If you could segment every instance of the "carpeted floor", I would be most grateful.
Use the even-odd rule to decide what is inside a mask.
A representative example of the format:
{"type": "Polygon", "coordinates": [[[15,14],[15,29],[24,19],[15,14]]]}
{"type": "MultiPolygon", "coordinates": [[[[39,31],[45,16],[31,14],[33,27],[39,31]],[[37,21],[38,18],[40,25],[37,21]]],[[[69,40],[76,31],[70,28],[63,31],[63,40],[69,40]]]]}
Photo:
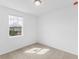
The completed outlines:
{"type": "Polygon", "coordinates": [[[76,55],[70,54],[66,52],[58,50],[58,49],[48,47],[41,44],[36,43],[36,44],[31,45],[20,49],[6,54],[1,56],[0,55],[0,59],[78,59],[76,55]]]}

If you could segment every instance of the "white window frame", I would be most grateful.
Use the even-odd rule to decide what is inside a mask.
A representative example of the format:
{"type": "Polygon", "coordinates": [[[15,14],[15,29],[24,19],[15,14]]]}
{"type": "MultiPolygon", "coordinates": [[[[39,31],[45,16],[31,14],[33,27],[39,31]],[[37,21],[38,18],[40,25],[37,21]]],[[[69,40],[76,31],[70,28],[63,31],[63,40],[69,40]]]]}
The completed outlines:
{"type": "MultiPolygon", "coordinates": [[[[24,35],[23,32],[23,17],[20,16],[8,15],[9,22],[8,25],[9,23],[8,30],[8,34],[9,38],[18,37],[22,37],[24,35]],[[11,37],[9,33],[10,29],[10,21],[11,19],[10,18],[11,16],[19,18],[22,18],[22,26],[21,24],[22,30],[21,31],[21,35],[12,36],[11,37]]],[[[17,18],[17,20],[18,20],[18,19],[17,18]]]]}

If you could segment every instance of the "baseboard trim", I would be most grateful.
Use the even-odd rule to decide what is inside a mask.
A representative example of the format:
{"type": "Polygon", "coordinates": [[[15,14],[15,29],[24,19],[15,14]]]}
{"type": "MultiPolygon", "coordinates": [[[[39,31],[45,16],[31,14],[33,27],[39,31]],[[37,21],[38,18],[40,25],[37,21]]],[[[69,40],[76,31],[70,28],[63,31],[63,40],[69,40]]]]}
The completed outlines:
{"type": "Polygon", "coordinates": [[[25,47],[27,47],[36,43],[37,42],[32,42],[30,43],[17,48],[4,52],[6,53],[1,53],[0,56],[3,55],[13,52],[19,49],[21,49],[25,47]]]}
{"type": "Polygon", "coordinates": [[[56,49],[67,53],[72,54],[78,56],[78,54],[73,52],[68,51],[60,48],[50,46],[46,44],[38,42],[38,44],[41,44],[48,47],[56,49]]]}

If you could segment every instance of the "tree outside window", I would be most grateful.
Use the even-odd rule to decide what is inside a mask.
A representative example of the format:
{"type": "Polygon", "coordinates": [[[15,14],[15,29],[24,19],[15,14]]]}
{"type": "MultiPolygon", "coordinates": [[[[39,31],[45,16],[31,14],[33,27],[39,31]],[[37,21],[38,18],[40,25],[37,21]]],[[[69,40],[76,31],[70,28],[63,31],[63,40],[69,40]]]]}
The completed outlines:
{"type": "Polygon", "coordinates": [[[23,19],[24,18],[20,17],[9,15],[9,36],[18,36],[23,34],[23,19]]]}

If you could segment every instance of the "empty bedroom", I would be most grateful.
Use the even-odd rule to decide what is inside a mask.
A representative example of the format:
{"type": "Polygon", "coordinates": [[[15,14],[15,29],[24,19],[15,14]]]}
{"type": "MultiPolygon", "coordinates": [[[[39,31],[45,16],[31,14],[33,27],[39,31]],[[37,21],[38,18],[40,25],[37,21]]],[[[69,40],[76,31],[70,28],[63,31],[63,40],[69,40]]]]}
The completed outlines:
{"type": "Polygon", "coordinates": [[[76,0],[0,0],[0,59],[78,59],[78,1],[76,0]]]}

